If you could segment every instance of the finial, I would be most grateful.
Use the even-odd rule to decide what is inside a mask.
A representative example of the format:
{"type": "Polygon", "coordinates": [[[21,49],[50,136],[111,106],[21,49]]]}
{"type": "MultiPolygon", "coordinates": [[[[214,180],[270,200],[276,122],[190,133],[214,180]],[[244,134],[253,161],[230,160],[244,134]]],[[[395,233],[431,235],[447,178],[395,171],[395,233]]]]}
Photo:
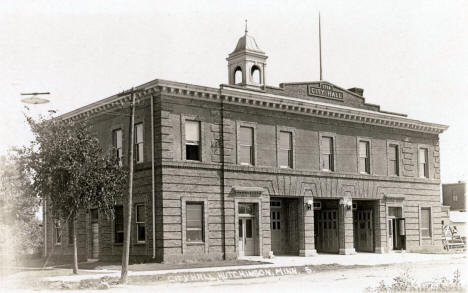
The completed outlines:
{"type": "Polygon", "coordinates": [[[248,20],[246,18],[245,23],[245,32],[246,36],[248,32],[248,28],[247,24],[248,20]]]}

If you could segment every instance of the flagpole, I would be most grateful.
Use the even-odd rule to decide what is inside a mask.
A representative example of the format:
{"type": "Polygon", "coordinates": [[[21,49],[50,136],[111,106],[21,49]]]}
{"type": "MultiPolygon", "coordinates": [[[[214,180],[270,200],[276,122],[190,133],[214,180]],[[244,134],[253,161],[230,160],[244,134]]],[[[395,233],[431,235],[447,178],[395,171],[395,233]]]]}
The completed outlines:
{"type": "Polygon", "coordinates": [[[323,78],[322,73],[322,57],[321,40],[321,28],[320,11],[319,14],[319,55],[320,71],[320,80],[321,82],[323,78]]]}

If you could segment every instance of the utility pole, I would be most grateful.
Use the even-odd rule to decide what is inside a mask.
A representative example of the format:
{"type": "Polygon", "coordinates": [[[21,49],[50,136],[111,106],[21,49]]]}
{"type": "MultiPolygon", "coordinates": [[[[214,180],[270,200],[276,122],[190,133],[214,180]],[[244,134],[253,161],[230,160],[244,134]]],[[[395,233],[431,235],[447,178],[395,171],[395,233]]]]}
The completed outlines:
{"type": "Polygon", "coordinates": [[[130,134],[128,164],[129,162],[129,185],[127,201],[127,215],[124,230],[124,244],[122,258],[122,262],[121,277],[120,282],[123,284],[127,284],[128,274],[129,254],[130,250],[131,228],[132,206],[133,179],[134,167],[133,153],[134,145],[134,130],[135,108],[135,94],[143,91],[143,89],[135,90],[132,88],[130,91],[124,92],[117,96],[122,96],[131,95],[131,102],[130,106],[131,110],[131,119],[129,132],[130,134]]]}

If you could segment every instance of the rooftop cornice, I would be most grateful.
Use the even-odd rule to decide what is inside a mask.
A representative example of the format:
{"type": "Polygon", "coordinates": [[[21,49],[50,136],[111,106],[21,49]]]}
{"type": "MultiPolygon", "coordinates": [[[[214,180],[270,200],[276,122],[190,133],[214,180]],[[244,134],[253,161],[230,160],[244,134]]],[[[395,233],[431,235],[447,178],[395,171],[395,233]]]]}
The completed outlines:
{"type": "Polygon", "coordinates": [[[383,113],[374,111],[343,106],[323,103],[282,96],[239,89],[223,85],[222,84],[218,92],[213,91],[207,92],[199,92],[193,89],[185,87],[181,88],[172,83],[159,83],[160,89],[162,94],[180,97],[196,98],[213,101],[223,101],[224,103],[241,105],[259,108],[266,108],[271,110],[295,113],[305,115],[337,120],[347,121],[366,124],[414,131],[435,134],[439,134],[446,130],[448,126],[439,124],[424,122],[388,113],[383,113]]]}
{"type": "MultiPolygon", "coordinates": [[[[188,98],[209,101],[260,108],[322,118],[346,121],[393,128],[409,130],[419,132],[435,134],[439,134],[446,130],[448,126],[439,124],[424,122],[396,115],[368,110],[318,102],[283,96],[240,89],[222,85],[218,88],[208,87],[158,79],[152,81],[135,88],[136,89],[145,89],[136,95],[137,102],[147,98],[152,94],[160,93],[166,95],[183,98],[188,98]]],[[[82,118],[118,107],[122,107],[126,103],[130,102],[131,95],[122,96],[114,95],[107,98],[64,114],[58,117],[64,119],[78,119],[82,118]]]]}

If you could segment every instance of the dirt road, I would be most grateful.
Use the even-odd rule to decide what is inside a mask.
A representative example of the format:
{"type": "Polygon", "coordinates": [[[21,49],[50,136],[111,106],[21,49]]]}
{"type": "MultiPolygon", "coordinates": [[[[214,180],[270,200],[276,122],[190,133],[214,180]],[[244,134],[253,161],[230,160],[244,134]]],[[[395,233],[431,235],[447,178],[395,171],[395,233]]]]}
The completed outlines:
{"type": "MultiPolygon", "coordinates": [[[[181,283],[161,282],[149,284],[141,284],[111,288],[106,292],[156,292],[160,293],[191,292],[209,293],[234,292],[238,293],[251,292],[283,293],[290,292],[364,292],[368,286],[376,287],[381,280],[390,285],[392,279],[407,270],[419,282],[428,281],[445,276],[451,280],[456,269],[461,270],[463,283],[465,289],[468,281],[468,270],[466,266],[467,258],[463,258],[389,265],[366,268],[355,268],[316,272],[308,274],[289,276],[223,281],[191,283],[181,283]]],[[[68,290],[65,292],[104,292],[101,290],[86,290],[72,291],[68,290]]],[[[16,292],[26,292],[24,289],[16,292]]]]}

